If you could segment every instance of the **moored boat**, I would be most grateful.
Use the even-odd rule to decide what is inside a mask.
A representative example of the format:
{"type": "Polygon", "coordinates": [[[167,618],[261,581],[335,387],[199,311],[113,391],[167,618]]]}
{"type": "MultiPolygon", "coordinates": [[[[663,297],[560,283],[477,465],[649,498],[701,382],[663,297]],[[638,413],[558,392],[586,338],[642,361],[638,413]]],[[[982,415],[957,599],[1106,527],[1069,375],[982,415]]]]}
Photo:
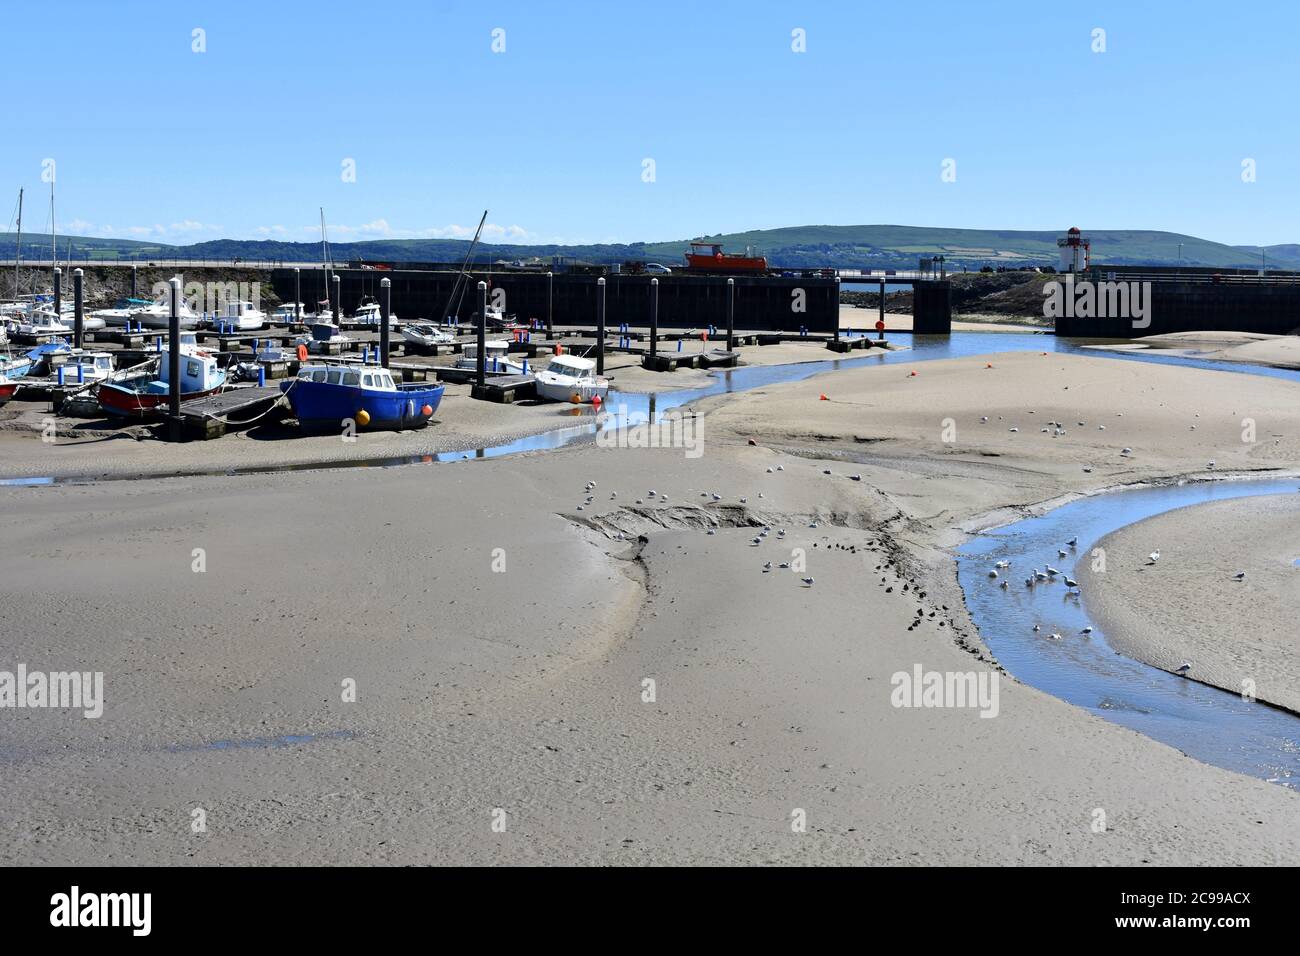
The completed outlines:
{"type": "Polygon", "coordinates": [[[594,360],[572,355],[558,355],[553,358],[546,369],[536,372],[535,376],[537,393],[540,397],[553,401],[580,404],[590,403],[596,399],[604,403],[610,385],[607,379],[596,375],[594,360]]]}
{"type": "Polygon", "coordinates": [[[18,383],[9,379],[0,371],[0,406],[12,399],[18,387],[18,383]]]}
{"type": "MultiPolygon", "coordinates": [[[[509,343],[503,340],[495,340],[485,342],[485,367],[487,372],[495,374],[525,374],[524,366],[508,357],[509,343]]],[[[455,368],[477,370],[477,343],[466,344],[455,363],[455,368]]]]}
{"type": "Polygon", "coordinates": [[[427,424],[439,406],[445,388],[442,384],[413,383],[397,384],[387,369],[370,366],[353,367],[349,366],[311,365],[302,367],[296,378],[282,381],[281,388],[289,401],[302,429],[317,431],[340,431],[350,421],[360,430],[389,430],[419,428],[427,424]]]}
{"type": "Polygon", "coordinates": [[[449,333],[431,324],[411,324],[403,327],[402,336],[407,342],[417,346],[426,348],[438,345],[446,345],[455,343],[455,337],[449,333]]]}
{"type": "MultiPolygon", "coordinates": [[[[168,403],[170,382],[168,357],[164,355],[159,358],[159,369],[146,371],[114,381],[102,382],[98,387],[98,398],[101,408],[108,414],[136,418],[147,418],[161,413],[168,403]]],[[[196,354],[182,354],[180,364],[181,379],[180,384],[182,402],[219,392],[226,382],[225,372],[219,368],[215,357],[196,354]]]]}

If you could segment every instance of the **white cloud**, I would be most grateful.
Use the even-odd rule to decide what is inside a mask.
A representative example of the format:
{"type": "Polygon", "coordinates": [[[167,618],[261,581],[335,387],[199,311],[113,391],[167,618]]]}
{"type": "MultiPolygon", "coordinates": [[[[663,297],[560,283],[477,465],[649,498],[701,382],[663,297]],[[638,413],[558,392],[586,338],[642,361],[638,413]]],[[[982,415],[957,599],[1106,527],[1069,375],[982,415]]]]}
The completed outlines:
{"type": "MultiPolygon", "coordinates": [[[[343,224],[327,224],[328,233],[332,241],[363,241],[367,239],[381,238],[472,239],[476,227],[456,224],[418,229],[395,229],[383,217],[357,226],[343,224]]],[[[483,228],[484,241],[498,240],[523,241],[529,236],[527,230],[518,225],[503,225],[488,223],[483,228]]],[[[319,226],[303,226],[299,229],[304,233],[319,233],[319,226]]],[[[265,226],[256,231],[263,235],[265,226]]]]}

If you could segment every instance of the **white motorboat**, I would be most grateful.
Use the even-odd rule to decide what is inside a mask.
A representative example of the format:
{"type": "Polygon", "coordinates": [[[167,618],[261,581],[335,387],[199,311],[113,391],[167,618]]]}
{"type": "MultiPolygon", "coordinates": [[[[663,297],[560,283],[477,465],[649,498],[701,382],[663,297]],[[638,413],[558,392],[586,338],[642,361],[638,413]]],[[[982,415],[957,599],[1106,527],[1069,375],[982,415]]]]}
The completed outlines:
{"type": "MultiPolygon", "coordinates": [[[[215,350],[199,344],[196,333],[192,331],[181,331],[179,338],[181,354],[189,356],[211,357],[217,354],[215,350]]],[[[149,352],[160,352],[166,355],[169,350],[168,344],[160,335],[146,343],[144,351],[149,352]]]]}
{"type": "Polygon", "coordinates": [[[18,334],[27,336],[65,335],[73,331],[69,326],[63,324],[60,316],[56,315],[52,309],[38,309],[25,318],[18,326],[18,334]]]}
{"type": "Polygon", "coordinates": [[[353,340],[349,337],[341,333],[338,326],[330,322],[313,321],[309,328],[309,334],[295,338],[295,344],[305,344],[311,352],[323,351],[327,345],[345,345],[353,340]]]}
{"type": "Polygon", "coordinates": [[[306,320],[309,314],[304,303],[298,302],[287,302],[280,305],[273,314],[273,321],[279,324],[291,324],[306,320]]]}
{"type": "MultiPolygon", "coordinates": [[[[508,357],[509,343],[503,340],[485,342],[485,366],[487,372],[497,374],[525,374],[524,366],[508,357]]],[[[477,343],[466,344],[455,363],[455,368],[477,370],[477,343]]]]}
{"type": "MultiPolygon", "coordinates": [[[[354,312],[351,322],[378,326],[382,323],[382,310],[379,303],[372,301],[363,301],[354,312]]],[[[398,324],[398,316],[394,313],[390,313],[389,320],[390,328],[398,324]]]]}
{"type": "Polygon", "coordinates": [[[266,313],[257,308],[253,302],[248,300],[235,300],[226,303],[214,319],[212,324],[216,328],[227,328],[239,331],[249,331],[260,330],[265,326],[267,318],[266,313]]]}
{"type": "Polygon", "coordinates": [[[607,379],[596,375],[595,369],[596,363],[591,359],[570,355],[554,356],[547,368],[535,373],[537,393],[542,397],[551,401],[589,404],[597,396],[603,404],[608,393],[609,383],[607,379]]]}
{"type": "Polygon", "coordinates": [[[455,337],[431,324],[412,324],[404,327],[402,331],[402,336],[407,342],[420,347],[431,347],[439,345],[447,345],[455,343],[455,337]]]}
{"type": "MultiPolygon", "coordinates": [[[[170,322],[170,307],[169,296],[164,296],[146,307],[132,310],[129,317],[132,322],[151,329],[168,329],[170,322]]],[[[183,298],[178,303],[179,324],[182,329],[194,329],[198,324],[201,317],[191,309],[183,298]]]]}

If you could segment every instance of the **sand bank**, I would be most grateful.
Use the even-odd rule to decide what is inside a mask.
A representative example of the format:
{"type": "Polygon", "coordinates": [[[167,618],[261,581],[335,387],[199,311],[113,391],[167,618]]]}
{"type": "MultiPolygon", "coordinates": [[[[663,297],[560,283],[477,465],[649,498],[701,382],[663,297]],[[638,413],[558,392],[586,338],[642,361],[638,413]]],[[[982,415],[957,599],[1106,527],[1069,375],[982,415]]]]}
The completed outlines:
{"type": "Polygon", "coordinates": [[[1250,363],[1283,368],[1300,368],[1300,335],[1273,335],[1253,333],[1208,331],[1174,333],[1145,337],[1133,343],[1092,346],[1099,349],[1130,351],[1145,349],[1157,349],[1175,354],[1218,361],[1250,363]]]}
{"type": "Polygon", "coordinates": [[[1003,677],[996,718],[971,709],[893,707],[892,676],[915,668],[992,675],[994,666],[965,613],[948,548],[964,528],[1096,486],[1195,469],[1209,451],[1240,467],[1300,466],[1292,383],[1099,359],[1021,355],[927,363],[915,379],[906,367],[860,368],[702,403],[704,451],[584,447],[546,454],[394,468],[0,489],[0,616],[7,624],[4,663],[105,671],[105,716],[91,721],[60,711],[3,711],[0,840],[6,863],[988,863],[1300,863],[1300,799],[1284,789],[1212,767],[1003,677]],[[1068,418],[1086,404],[1090,420],[1124,409],[1112,435],[1074,426],[1055,439],[1027,426],[1043,418],[1068,418]],[[1270,444],[1226,449],[1229,409],[1253,409],[1270,444]],[[1174,425],[1216,406],[1223,414],[1192,432],[1174,425]],[[193,809],[207,811],[207,833],[191,832],[193,809]],[[956,441],[941,440],[944,417],[957,420],[956,441]],[[1098,807],[1110,822],[1106,833],[1091,830],[1098,807]],[[346,680],[356,681],[356,703],[340,699],[346,680]],[[505,811],[506,832],[492,831],[495,810],[505,811]]]}
{"type": "Polygon", "coordinates": [[[1085,569],[1079,578],[1086,592],[1086,604],[1115,648],[1126,654],[1171,672],[1191,662],[1190,677],[1237,693],[1253,688],[1253,696],[1300,713],[1300,629],[1295,625],[1300,584],[1300,494],[1235,499],[1177,509],[1125,527],[1100,541],[1108,560],[1106,574],[1085,569]],[[1159,549],[1160,559],[1153,564],[1147,556],[1159,549]],[[1247,571],[1244,581],[1234,580],[1239,571],[1247,571]]]}

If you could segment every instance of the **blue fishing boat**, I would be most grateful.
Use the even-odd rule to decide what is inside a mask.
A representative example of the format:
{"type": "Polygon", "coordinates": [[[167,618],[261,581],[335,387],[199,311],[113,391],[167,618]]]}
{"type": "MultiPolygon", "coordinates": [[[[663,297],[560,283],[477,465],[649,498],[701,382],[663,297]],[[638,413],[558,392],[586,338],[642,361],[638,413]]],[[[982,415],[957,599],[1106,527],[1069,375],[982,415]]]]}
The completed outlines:
{"type": "Polygon", "coordinates": [[[394,430],[419,428],[427,424],[439,406],[444,390],[444,385],[421,383],[397,384],[387,369],[370,366],[355,367],[322,365],[311,365],[301,368],[296,378],[282,381],[281,388],[287,397],[302,429],[340,431],[350,419],[359,430],[394,430]]]}

